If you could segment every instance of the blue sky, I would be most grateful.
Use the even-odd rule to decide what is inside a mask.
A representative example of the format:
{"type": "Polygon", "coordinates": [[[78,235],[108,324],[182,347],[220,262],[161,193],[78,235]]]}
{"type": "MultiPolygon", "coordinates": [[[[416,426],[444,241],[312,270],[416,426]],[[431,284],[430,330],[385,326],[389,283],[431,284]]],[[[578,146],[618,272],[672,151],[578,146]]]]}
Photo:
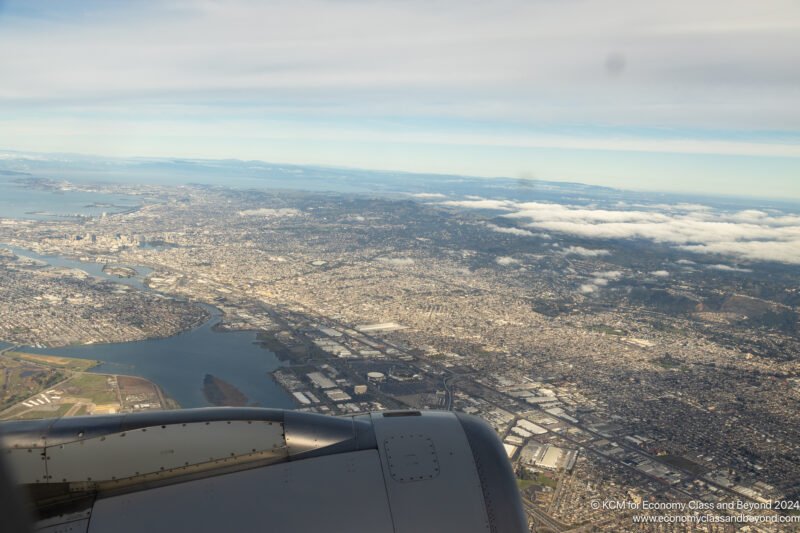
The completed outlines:
{"type": "Polygon", "coordinates": [[[123,156],[171,156],[256,159],[280,162],[574,181],[635,189],[800,198],[800,5],[792,1],[674,1],[663,3],[605,0],[523,1],[419,0],[366,2],[358,0],[101,2],[69,1],[0,1],[0,148],[123,156]]]}

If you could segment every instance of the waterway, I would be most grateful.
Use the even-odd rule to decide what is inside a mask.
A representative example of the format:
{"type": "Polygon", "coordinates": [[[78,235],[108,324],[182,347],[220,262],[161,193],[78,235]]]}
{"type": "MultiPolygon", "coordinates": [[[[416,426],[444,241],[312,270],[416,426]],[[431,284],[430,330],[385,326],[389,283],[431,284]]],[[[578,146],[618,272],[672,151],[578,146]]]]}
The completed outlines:
{"type": "MultiPolygon", "coordinates": [[[[25,347],[23,351],[102,361],[92,372],[133,375],[143,377],[159,385],[167,394],[185,408],[210,406],[203,393],[203,381],[206,374],[211,374],[233,385],[247,397],[251,405],[265,407],[290,408],[294,405],[288,393],[272,379],[271,373],[283,364],[272,352],[258,345],[255,331],[223,332],[213,330],[221,318],[220,310],[210,305],[200,304],[209,312],[209,319],[199,326],[172,337],[122,343],[79,345],[57,348],[40,348],[25,347]]],[[[11,249],[15,254],[45,262],[53,266],[81,269],[95,277],[133,286],[142,290],[151,290],[143,284],[144,278],[153,269],[136,265],[125,265],[137,270],[137,277],[121,278],[102,272],[103,264],[84,262],[59,256],[37,254],[30,250],[0,244],[0,247],[11,249]]]]}
{"type": "Polygon", "coordinates": [[[122,264],[122,266],[127,266],[136,270],[136,275],[128,278],[109,274],[103,271],[104,263],[86,262],[57,255],[45,255],[37,253],[32,250],[0,243],[0,248],[11,250],[16,256],[34,259],[55,267],[69,268],[82,270],[93,277],[131,286],[141,290],[151,290],[144,285],[144,280],[153,270],[152,268],[139,265],[132,265],[122,264]]]}
{"type": "Polygon", "coordinates": [[[134,196],[72,190],[54,190],[34,188],[27,184],[16,181],[20,177],[0,175],[0,217],[20,219],[48,220],[92,216],[122,212],[134,209],[140,205],[139,199],[134,196]]]}
{"type": "Polygon", "coordinates": [[[218,332],[212,328],[220,321],[221,313],[217,308],[202,304],[212,316],[205,323],[189,331],[167,338],[121,343],[72,346],[60,348],[36,349],[24,349],[28,351],[104,361],[92,372],[133,375],[143,377],[157,384],[183,407],[203,407],[209,405],[202,391],[203,381],[206,374],[211,374],[233,385],[248,397],[250,404],[263,407],[291,408],[293,403],[289,396],[271,377],[271,372],[283,365],[273,353],[256,344],[256,332],[218,332]]]}

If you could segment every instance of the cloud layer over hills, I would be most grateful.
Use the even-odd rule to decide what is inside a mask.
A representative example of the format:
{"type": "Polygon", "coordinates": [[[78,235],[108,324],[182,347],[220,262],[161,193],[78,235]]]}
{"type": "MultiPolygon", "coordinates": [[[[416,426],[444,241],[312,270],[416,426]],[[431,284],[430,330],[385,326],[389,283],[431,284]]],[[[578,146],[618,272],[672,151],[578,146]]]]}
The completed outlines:
{"type": "Polygon", "coordinates": [[[693,253],[727,255],[741,260],[764,261],[775,261],[792,264],[800,264],[800,215],[758,210],[746,210],[735,212],[722,212],[707,206],[690,204],[634,206],[631,210],[622,205],[619,209],[599,208],[538,202],[517,202],[505,200],[470,199],[471,200],[441,202],[443,205],[466,208],[498,210],[506,212],[502,216],[516,220],[522,227],[595,239],[644,239],[659,243],[665,243],[693,253]]]}

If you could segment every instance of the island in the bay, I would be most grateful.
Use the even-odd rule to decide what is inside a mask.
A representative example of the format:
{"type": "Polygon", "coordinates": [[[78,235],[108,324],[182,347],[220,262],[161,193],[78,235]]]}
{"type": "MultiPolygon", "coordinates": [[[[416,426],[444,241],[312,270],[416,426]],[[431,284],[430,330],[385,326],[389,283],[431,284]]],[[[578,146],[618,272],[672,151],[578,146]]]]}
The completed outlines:
{"type": "Polygon", "coordinates": [[[218,377],[210,374],[206,374],[203,383],[203,393],[209,403],[218,406],[244,406],[248,405],[248,398],[234,386],[218,377]]]}

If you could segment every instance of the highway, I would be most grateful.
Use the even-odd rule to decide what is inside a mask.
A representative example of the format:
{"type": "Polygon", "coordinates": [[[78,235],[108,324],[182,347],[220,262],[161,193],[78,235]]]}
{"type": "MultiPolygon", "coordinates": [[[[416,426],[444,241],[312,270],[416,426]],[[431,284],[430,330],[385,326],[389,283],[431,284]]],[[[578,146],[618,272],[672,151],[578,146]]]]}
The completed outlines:
{"type": "MultiPolygon", "coordinates": [[[[554,532],[559,533],[567,530],[570,527],[564,524],[550,516],[529,499],[523,497],[523,503],[529,515],[533,516],[535,520],[554,532]]],[[[540,528],[539,531],[543,531],[540,528]]]]}

